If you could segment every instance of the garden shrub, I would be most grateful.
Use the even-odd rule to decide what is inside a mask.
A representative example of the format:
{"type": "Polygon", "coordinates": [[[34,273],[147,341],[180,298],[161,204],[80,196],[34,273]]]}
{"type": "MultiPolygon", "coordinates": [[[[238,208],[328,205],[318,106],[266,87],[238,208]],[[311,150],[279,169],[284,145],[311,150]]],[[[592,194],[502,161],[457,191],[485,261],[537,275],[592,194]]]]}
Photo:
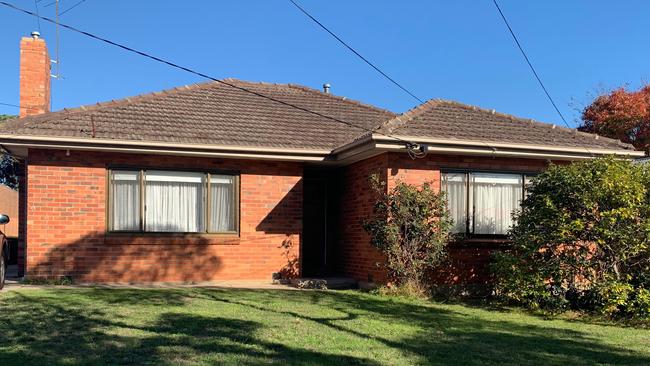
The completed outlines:
{"type": "Polygon", "coordinates": [[[511,229],[512,247],[508,251],[496,254],[493,266],[497,294],[530,307],[557,310],[572,308],[588,310],[615,317],[648,317],[650,253],[650,174],[645,166],[611,158],[602,158],[568,165],[553,165],[543,173],[534,178],[520,209],[515,215],[516,223],[511,229]]]}
{"type": "Polygon", "coordinates": [[[452,222],[448,214],[444,193],[435,191],[431,184],[425,183],[420,187],[399,182],[389,191],[384,183],[376,175],[371,177],[372,188],[378,196],[374,208],[374,216],[363,223],[363,227],[371,235],[371,243],[386,256],[385,266],[389,277],[399,289],[393,289],[398,292],[404,291],[416,296],[425,294],[428,286],[426,279],[431,269],[440,263],[444,258],[452,222]]]}

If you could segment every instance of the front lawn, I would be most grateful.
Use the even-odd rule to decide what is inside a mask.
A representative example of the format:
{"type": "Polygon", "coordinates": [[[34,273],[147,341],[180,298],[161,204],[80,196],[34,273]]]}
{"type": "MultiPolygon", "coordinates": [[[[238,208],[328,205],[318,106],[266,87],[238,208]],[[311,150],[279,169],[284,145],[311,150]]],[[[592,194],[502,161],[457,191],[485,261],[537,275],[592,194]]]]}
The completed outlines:
{"type": "Polygon", "coordinates": [[[269,364],[330,365],[463,364],[477,365],[528,364],[585,365],[600,364],[650,365],[650,330],[586,324],[578,321],[548,320],[515,311],[496,311],[466,306],[394,299],[352,291],[337,292],[212,289],[52,289],[47,290],[25,289],[0,293],[0,365],[55,364],[269,364]]]}

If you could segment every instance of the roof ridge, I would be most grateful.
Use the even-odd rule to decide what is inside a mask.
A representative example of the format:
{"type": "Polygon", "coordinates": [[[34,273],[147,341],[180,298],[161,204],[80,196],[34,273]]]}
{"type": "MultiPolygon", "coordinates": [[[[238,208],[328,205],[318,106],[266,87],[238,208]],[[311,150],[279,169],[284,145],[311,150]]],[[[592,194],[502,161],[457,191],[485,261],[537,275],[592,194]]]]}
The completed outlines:
{"type": "Polygon", "coordinates": [[[403,113],[396,116],[384,122],[375,129],[378,130],[385,128],[388,129],[390,134],[392,127],[398,127],[404,124],[409,120],[435,106],[441,103],[443,101],[440,99],[432,98],[421,104],[417,105],[403,113]]]}
{"type": "Polygon", "coordinates": [[[160,95],[168,95],[198,89],[203,89],[219,85],[229,86],[223,83],[236,83],[250,85],[261,85],[276,86],[301,90],[315,93],[369,109],[375,111],[381,112],[395,116],[396,113],[386,109],[381,108],[349,98],[324,93],[316,89],[301,85],[289,83],[277,83],[258,81],[250,81],[233,78],[223,78],[222,82],[213,80],[180,86],[173,87],[161,90],[149,92],[91,104],[80,105],[72,108],[64,108],[60,110],[37,115],[28,116],[23,118],[14,118],[5,121],[8,122],[14,122],[19,121],[24,124],[34,121],[40,121],[49,117],[53,117],[103,109],[104,108],[144,101],[160,95]]]}
{"type": "Polygon", "coordinates": [[[349,98],[344,96],[340,96],[329,93],[325,93],[317,89],[310,87],[298,84],[290,83],[285,84],[280,85],[286,85],[287,87],[301,90],[313,93],[335,99],[366,108],[369,109],[393,115],[394,116],[398,114],[387,109],[375,106],[368,103],[365,103],[358,100],[349,98]]]}

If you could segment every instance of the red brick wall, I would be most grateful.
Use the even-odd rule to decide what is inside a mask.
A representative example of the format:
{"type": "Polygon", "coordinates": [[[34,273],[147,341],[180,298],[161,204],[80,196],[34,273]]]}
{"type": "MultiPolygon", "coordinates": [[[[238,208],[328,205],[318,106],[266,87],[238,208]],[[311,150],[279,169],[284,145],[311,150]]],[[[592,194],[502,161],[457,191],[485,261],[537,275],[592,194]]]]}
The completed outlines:
{"type": "Polygon", "coordinates": [[[335,259],[338,264],[338,270],[345,275],[364,281],[385,281],[385,273],[377,264],[385,261],[383,257],[370,243],[370,239],[362,226],[362,222],[372,214],[376,196],[371,190],[369,178],[372,174],[378,174],[381,179],[385,181],[387,177],[388,155],[384,154],[352,164],[344,168],[340,177],[340,189],[341,195],[339,205],[339,232],[336,246],[335,259]]]}
{"type": "MultiPolygon", "coordinates": [[[[371,245],[367,235],[359,223],[372,212],[374,198],[370,193],[367,178],[370,172],[379,171],[387,182],[387,187],[392,189],[398,181],[416,185],[431,181],[436,188],[440,189],[440,172],[447,168],[505,171],[539,172],[549,165],[546,160],[507,158],[495,158],[443,155],[430,155],[423,159],[412,160],[406,154],[386,153],[379,156],[356,163],[344,169],[342,210],[341,219],[342,233],[338,244],[343,264],[342,269],[345,274],[364,281],[371,277],[376,280],[383,280],[385,276],[375,263],[383,258],[371,245]]],[[[500,247],[497,243],[487,240],[449,245],[449,261],[433,275],[436,282],[448,284],[471,283],[484,283],[489,281],[489,267],[491,253],[500,247]]]]}
{"type": "Polygon", "coordinates": [[[45,41],[42,39],[37,39],[30,37],[22,37],[20,45],[20,117],[44,113],[50,111],[51,86],[50,79],[50,59],[45,41]]]}
{"type": "Polygon", "coordinates": [[[302,165],[298,163],[236,160],[144,155],[117,154],[71,151],[68,157],[64,151],[30,149],[27,180],[26,277],[31,278],[56,278],[68,276],[82,282],[192,282],[228,279],[270,279],[273,272],[288,270],[287,266],[297,266],[302,226],[302,165]],[[191,234],[181,235],[147,234],[106,234],[107,165],[124,165],[148,168],[177,168],[203,170],[225,169],[240,171],[240,235],[191,234]]]}

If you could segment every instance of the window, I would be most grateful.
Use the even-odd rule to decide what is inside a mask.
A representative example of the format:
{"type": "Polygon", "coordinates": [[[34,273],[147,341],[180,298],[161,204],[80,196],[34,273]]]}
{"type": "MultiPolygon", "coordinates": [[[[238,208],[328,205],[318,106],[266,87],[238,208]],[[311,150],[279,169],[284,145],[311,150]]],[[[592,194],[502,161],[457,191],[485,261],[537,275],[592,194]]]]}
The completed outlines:
{"type": "Polygon", "coordinates": [[[111,231],[141,232],[214,233],[232,233],[237,231],[237,177],[232,175],[154,170],[114,170],[110,172],[109,207],[109,227],[111,231]]]}
{"type": "Polygon", "coordinates": [[[513,174],[466,172],[443,173],[443,181],[442,188],[447,192],[448,206],[450,215],[454,222],[453,232],[480,235],[506,235],[509,228],[513,225],[512,212],[518,208],[524,196],[524,188],[530,181],[530,177],[523,174],[513,174]]]}

